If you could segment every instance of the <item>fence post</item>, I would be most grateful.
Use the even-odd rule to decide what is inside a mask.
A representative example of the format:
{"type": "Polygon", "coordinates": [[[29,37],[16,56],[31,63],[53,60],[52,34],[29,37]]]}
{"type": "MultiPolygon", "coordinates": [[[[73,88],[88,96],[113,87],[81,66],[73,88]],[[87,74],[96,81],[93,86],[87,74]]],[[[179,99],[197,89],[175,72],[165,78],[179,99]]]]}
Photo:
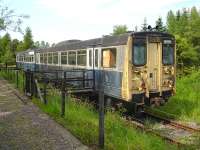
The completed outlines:
{"type": "Polygon", "coordinates": [[[16,70],[16,84],[17,88],[20,86],[18,85],[19,83],[18,74],[18,70],[16,70]]]}
{"type": "Polygon", "coordinates": [[[82,74],[82,80],[83,78],[82,85],[84,89],[85,87],[85,71],[83,71],[82,74]]]}
{"type": "Polygon", "coordinates": [[[23,90],[25,94],[25,77],[26,71],[23,70],[22,72],[23,74],[23,90]]]}
{"type": "Polygon", "coordinates": [[[47,104],[46,93],[47,81],[45,79],[44,84],[44,104],[46,105],[47,104]]]}
{"type": "Polygon", "coordinates": [[[61,89],[62,87],[61,92],[61,117],[64,117],[65,115],[65,96],[66,98],[65,92],[65,88],[66,76],[66,72],[64,72],[64,79],[62,83],[62,85],[61,89]]]}
{"type": "Polygon", "coordinates": [[[104,147],[104,84],[103,86],[104,78],[104,72],[103,69],[100,75],[100,79],[99,77],[100,82],[98,83],[100,83],[99,94],[99,147],[103,149],[104,147]]]}
{"type": "Polygon", "coordinates": [[[33,70],[31,73],[31,96],[36,96],[36,86],[34,81],[35,77],[35,74],[33,70]]]}
{"type": "Polygon", "coordinates": [[[62,90],[61,93],[61,117],[64,117],[65,115],[65,91],[62,90]]]}

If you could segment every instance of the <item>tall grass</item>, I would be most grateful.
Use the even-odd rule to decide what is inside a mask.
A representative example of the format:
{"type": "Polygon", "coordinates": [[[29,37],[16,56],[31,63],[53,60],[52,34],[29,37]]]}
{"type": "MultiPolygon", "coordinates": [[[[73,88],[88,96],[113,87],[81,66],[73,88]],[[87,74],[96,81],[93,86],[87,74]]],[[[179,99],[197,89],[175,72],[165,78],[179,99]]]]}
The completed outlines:
{"type": "Polygon", "coordinates": [[[200,123],[200,71],[193,71],[190,75],[177,79],[176,91],[176,95],[170,98],[168,102],[165,106],[159,108],[159,109],[172,114],[176,115],[177,118],[182,120],[193,121],[200,123]]]}
{"type": "MultiPolygon", "coordinates": [[[[90,145],[88,146],[98,145],[98,114],[94,107],[87,103],[86,102],[78,101],[74,98],[68,97],[66,101],[66,108],[65,117],[60,117],[60,97],[58,93],[54,91],[50,91],[48,97],[48,104],[46,105],[42,103],[37,99],[34,99],[33,102],[38,105],[41,109],[52,117],[58,122],[68,129],[78,138],[85,144],[90,145]]],[[[169,150],[177,149],[176,146],[167,143],[159,138],[145,133],[146,132],[139,131],[133,127],[133,126],[122,119],[118,113],[107,112],[105,119],[105,149],[114,150],[158,150],[163,149],[161,150],[166,150],[171,149],[169,150]]]]}
{"type": "Polygon", "coordinates": [[[18,73],[18,88],[21,92],[23,91],[24,83],[24,79],[23,75],[24,77],[24,72],[20,70],[19,70],[3,69],[1,70],[0,71],[0,77],[3,78],[7,80],[11,83],[13,83],[14,86],[17,87],[17,71],[18,73]]]}

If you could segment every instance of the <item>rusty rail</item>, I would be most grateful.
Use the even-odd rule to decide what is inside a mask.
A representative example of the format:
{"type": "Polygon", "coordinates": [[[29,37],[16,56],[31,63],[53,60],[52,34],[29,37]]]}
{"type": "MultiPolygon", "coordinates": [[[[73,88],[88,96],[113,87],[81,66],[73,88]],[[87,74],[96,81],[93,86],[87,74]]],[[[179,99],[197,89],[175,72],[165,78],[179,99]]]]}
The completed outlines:
{"type": "Polygon", "coordinates": [[[168,124],[177,128],[180,128],[187,131],[194,132],[200,132],[200,128],[196,128],[182,124],[167,118],[162,117],[153,113],[153,112],[147,110],[146,109],[144,113],[147,115],[157,119],[163,121],[168,124]]]}
{"type": "Polygon", "coordinates": [[[177,145],[179,147],[181,147],[186,146],[186,145],[180,142],[175,140],[176,139],[172,139],[166,136],[162,135],[157,132],[156,132],[151,129],[147,128],[144,126],[145,122],[137,118],[133,117],[131,119],[131,123],[135,125],[133,126],[135,126],[143,131],[145,131],[147,133],[154,135],[163,139],[164,140],[177,145]]]}

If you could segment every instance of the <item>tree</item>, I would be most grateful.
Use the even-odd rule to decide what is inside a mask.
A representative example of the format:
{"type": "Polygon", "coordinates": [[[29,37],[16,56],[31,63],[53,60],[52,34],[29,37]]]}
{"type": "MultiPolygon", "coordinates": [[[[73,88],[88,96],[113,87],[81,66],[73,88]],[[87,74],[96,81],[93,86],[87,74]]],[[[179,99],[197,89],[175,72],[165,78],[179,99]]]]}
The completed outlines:
{"type": "Polygon", "coordinates": [[[55,47],[56,45],[57,44],[53,43],[52,42],[51,47],[55,47]]]}
{"type": "Polygon", "coordinates": [[[176,25],[176,19],[174,13],[170,10],[167,15],[167,31],[170,33],[175,33],[176,25]]]}
{"type": "Polygon", "coordinates": [[[171,11],[168,12],[167,21],[167,29],[170,33],[175,35],[176,39],[177,51],[177,61],[178,63],[182,63],[187,66],[196,65],[200,65],[199,61],[200,57],[200,27],[199,29],[200,23],[200,12],[195,8],[197,7],[194,7],[190,9],[186,9],[178,10],[175,14],[171,11]]]}
{"type": "Polygon", "coordinates": [[[10,47],[8,46],[7,45],[5,53],[1,59],[4,64],[13,63],[15,62],[15,56],[13,52],[12,52],[10,47]]]}
{"type": "Polygon", "coordinates": [[[13,48],[12,45],[12,41],[10,36],[7,32],[0,40],[0,47],[1,45],[0,50],[1,48],[0,58],[1,62],[6,64],[9,63],[13,63],[15,60],[14,49],[11,48],[13,48]]]}
{"type": "Polygon", "coordinates": [[[7,47],[10,46],[11,40],[10,35],[7,33],[1,38],[0,43],[0,57],[1,57],[5,54],[6,50],[7,47]]]}
{"type": "Polygon", "coordinates": [[[127,32],[127,28],[128,29],[126,25],[116,25],[113,27],[113,31],[112,35],[119,35],[127,32]]]}
{"type": "Polygon", "coordinates": [[[25,33],[23,41],[23,49],[26,50],[30,48],[34,48],[34,45],[32,33],[31,29],[28,27],[27,26],[25,33]]]}
{"type": "Polygon", "coordinates": [[[145,16],[144,21],[141,27],[141,31],[147,31],[148,27],[147,20],[145,16]]]}
{"type": "Polygon", "coordinates": [[[24,47],[23,42],[24,41],[19,41],[18,45],[17,46],[17,52],[23,51],[24,50],[23,45],[24,47]]]}
{"type": "Polygon", "coordinates": [[[23,23],[23,19],[26,18],[30,17],[29,16],[21,14],[21,15],[16,14],[14,10],[10,9],[6,6],[3,6],[2,1],[0,0],[0,31],[5,30],[3,31],[10,30],[17,32],[21,32],[22,34],[21,24],[23,23]]]}
{"type": "Polygon", "coordinates": [[[156,22],[156,31],[162,32],[166,32],[166,28],[163,24],[162,18],[160,16],[156,22]]]}
{"type": "Polygon", "coordinates": [[[17,48],[19,44],[19,40],[17,39],[13,39],[11,43],[11,48],[12,52],[16,53],[17,52],[17,48]]]}
{"type": "Polygon", "coordinates": [[[49,43],[44,41],[38,42],[40,41],[36,41],[34,44],[34,47],[37,48],[46,48],[50,47],[49,43]]]}

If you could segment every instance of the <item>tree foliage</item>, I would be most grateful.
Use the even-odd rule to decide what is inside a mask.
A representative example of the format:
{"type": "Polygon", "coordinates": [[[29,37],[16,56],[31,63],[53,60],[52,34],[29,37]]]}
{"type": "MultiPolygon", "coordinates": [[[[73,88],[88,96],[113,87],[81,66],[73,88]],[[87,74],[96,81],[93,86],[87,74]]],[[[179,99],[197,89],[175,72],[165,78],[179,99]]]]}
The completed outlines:
{"type": "Polygon", "coordinates": [[[34,48],[34,45],[32,33],[31,29],[28,27],[27,26],[25,33],[23,41],[23,50],[29,49],[30,48],[34,48]]]}
{"type": "Polygon", "coordinates": [[[47,42],[43,41],[39,42],[41,41],[37,41],[34,43],[34,47],[37,48],[46,48],[50,47],[50,44],[47,42]]]}
{"type": "Polygon", "coordinates": [[[141,31],[147,31],[148,30],[148,26],[146,17],[145,16],[144,21],[141,27],[141,31]]]}
{"type": "Polygon", "coordinates": [[[165,27],[161,17],[160,16],[156,22],[156,31],[162,32],[166,32],[166,27],[165,27]]]}
{"type": "Polygon", "coordinates": [[[13,64],[15,61],[15,54],[18,52],[26,50],[30,48],[44,48],[49,47],[49,43],[44,41],[38,42],[40,41],[38,41],[34,43],[32,34],[30,27],[29,29],[28,27],[22,41],[15,39],[12,40],[9,33],[7,33],[2,37],[0,39],[0,63],[8,64],[9,63],[13,64]],[[39,45],[38,47],[35,43],[39,43],[39,45]]]}
{"type": "Polygon", "coordinates": [[[116,25],[113,27],[113,31],[112,35],[119,35],[127,32],[127,28],[128,29],[126,25],[116,25]]]}
{"type": "Polygon", "coordinates": [[[199,58],[200,60],[200,11],[195,8],[197,7],[194,7],[190,9],[184,9],[176,11],[178,12],[169,11],[167,17],[167,28],[168,32],[174,35],[175,35],[177,44],[177,63],[181,63],[185,65],[186,66],[196,65],[200,65],[199,58]]]}
{"type": "Polygon", "coordinates": [[[23,23],[23,19],[30,17],[27,15],[20,14],[16,14],[14,10],[10,9],[6,6],[4,6],[2,1],[0,0],[0,31],[5,30],[3,31],[10,30],[16,32],[21,32],[22,34],[21,24],[23,23]]]}

